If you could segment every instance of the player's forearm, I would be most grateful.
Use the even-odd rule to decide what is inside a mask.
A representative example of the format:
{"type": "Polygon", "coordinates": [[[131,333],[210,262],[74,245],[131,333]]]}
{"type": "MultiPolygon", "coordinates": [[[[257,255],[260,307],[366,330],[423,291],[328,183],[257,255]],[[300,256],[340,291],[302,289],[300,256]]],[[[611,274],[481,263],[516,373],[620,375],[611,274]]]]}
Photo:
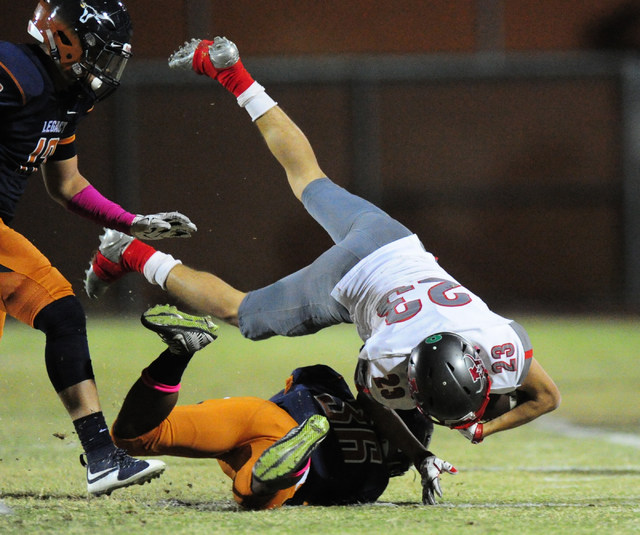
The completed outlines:
{"type": "Polygon", "coordinates": [[[553,411],[558,405],[560,400],[551,395],[541,395],[534,399],[530,399],[517,406],[513,409],[494,419],[484,424],[483,429],[483,437],[499,432],[515,428],[530,422],[544,414],[553,411]]]}
{"type": "Polygon", "coordinates": [[[418,467],[422,462],[430,453],[418,439],[413,434],[395,411],[378,403],[363,393],[358,393],[358,402],[373,422],[377,433],[380,437],[384,438],[389,442],[391,449],[397,449],[401,451],[418,467]]]}
{"type": "Polygon", "coordinates": [[[51,198],[63,206],[65,206],[74,196],[87,187],[89,183],[79,171],[77,164],[77,156],[67,160],[46,162],[41,169],[46,189],[51,198]]]}
{"type": "Polygon", "coordinates": [[[75,213],[98,224],[124,232],[129,233],[130,229],[136,215],[125,210],[121,206],[106,198],[90,184],[65,203],[66,208],[75,213]]]}
{"type": "Polygon", "coordinates": [[[484,424],[483,437],[498,432],[514,428],[525,424],[548,412],[555,410],[560,404],[561,396],[558,388],[536,359],[533,358],[527,376],[518,390],[526,399],[511,410],[496,418],[484,424]]]}
{"type": "Polygon", "coordinates": [[[128,232],[135,215],[125,210],[121,206],[105,197],[89,183],[87,179],[78,171],[77,156],[66,160],[49,162],[42,167],[45,185],[50,196],[57,202],[69,210],[100,225],[121,231],[128,232]]]}

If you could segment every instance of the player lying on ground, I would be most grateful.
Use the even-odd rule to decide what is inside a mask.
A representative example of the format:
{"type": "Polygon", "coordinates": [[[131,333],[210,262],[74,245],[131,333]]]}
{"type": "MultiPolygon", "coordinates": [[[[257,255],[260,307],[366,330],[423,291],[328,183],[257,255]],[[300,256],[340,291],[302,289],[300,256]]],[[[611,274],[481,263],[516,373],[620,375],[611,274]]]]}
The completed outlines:
{"type": "MultiPolygon", "coordinates": [[[[100,405],[87,341],[85,313],[69,282],[29,240],[11,227],[17,204],[26,190],[28,178],[40,168],[48,194],[67,209],[104,226],[117,229],[144,239],[190,235],[196,228],[185,216],[176,212],[147,215],[134,215],[102,196],[79,171],[75,140],[77,124],[93,109],[95,103],[105,98],[115,90],[131,52],[131,22],[125,6],[118,0],[40,0],[27,29],[36,43],[16,44],[0,41],[0,337],[7,314],[46,335],[45,362],[50,380],[72,421],[85,452],[88,492],[95,494],[109,493],[115,488],[143,482],[159,475],[165,464],[156,460],[149,462],[132,459],[113,446],[100,405]]],[[[48,226],[41,214],[29,214],[48,226]]]]}
{"type": "Polygon", "coordinates": [[[87,273],[85,288],[93,298],[124,273],[136,271],[194,309],[222,319],[239,327],[243,336],[257,341],[275,335],[293,336],[304,335],[341,322],[354,322],[364,343],[359,356],[356,380],[361,394],[359,398],[372,416],[390,430],[390,438],[420,467],[422,450],[404,431],[393,410],[409,410],[416,407],[441,424],[457,429],[475,444],[492,434],[524,424],[557,407],[561,397],[555,384],[534,357],[530,341],[524,327],[491,311],[484,302],[440,267],[435,258],[407,228],[375,206],[334,184],[323,172],[305,135],[244,68],[235,45],[225,38],[187,43],[170,58],[170,66],[187,68],[215,79],[236,96],[238,103],[248,111],[275,158],[283,167],[293,194],[330,235],[336,244],[305,268],[265,288],[245,293],[232,287],[213,274],[193,270],[172,257],[126,235],[108,231],[102,236],[100,247],[87,273]],[[508,394],[518,390],[522,402],[493,420],[482,421],[491,394],[508,394]]]}
{"type": "MultiPolygon", "coordinates": [[[[214,458],[233,481],[233,497],[242,507],[253,509],[265,509],[287,504],[333,505],[373,502],[383,493],[390,477],[404,473],[411,464],[407,457],[391,449],[377,434],[340,375],[324,364],[295,369],[283,389],[268,401],[254,397],[210,399],[198,404],[177,406],[182,376],[194,353],[214,341],[216,327],[209,317],[191,316],[165,304],[151,308],[141,316],[143,325],[160,335],[169,347],[144,370],[127,395],[113,427],[114,440],[119,446],[136,455],[170,455],[198,458],[214,458]]],[[[415,410],[401,415],[427,450],[433,426],[415,410]]],[[[423,477],[425,499],[434,501],[434,494],[440,494],[439,472],[425,470],[423,477]]],[[[435,464],[456,472],[449,464],[438,459],[435,464]]]]}

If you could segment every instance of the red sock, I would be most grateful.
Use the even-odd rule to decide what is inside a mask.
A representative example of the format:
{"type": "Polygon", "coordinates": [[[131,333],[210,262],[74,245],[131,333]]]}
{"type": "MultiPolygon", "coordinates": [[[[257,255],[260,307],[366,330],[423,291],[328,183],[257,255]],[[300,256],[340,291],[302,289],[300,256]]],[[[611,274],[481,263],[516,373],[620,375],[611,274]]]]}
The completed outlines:
{"type": "Polygon", "coordinates": [[[92,262],[92,268],[97,277],[103,281],[110,282],[117,280],[127,273],[127,270],[118,264],[111,261],[99,252],[97,252],[92,262]]]}
{"type": "Polygon", "coordinates": [[[156,251],[153,247],[141,241],[134,239],[125,249],[122,255],[122,264],[125,269],[132,271],[143,273],[143,268],[147,261],[156,251]]]}
{"type": "Polygon", "coordinates": [[[241,95],[254,81],[252,77],[243,65],[240,59],[231,67],[219,70],[214,67],[209,56],[209,48],[213,43],[213,41],[202,40],[199,44],[195,51],[192,64],[195,72],[199,74],[205,74],[210,77],[219,81],[221,85],[237,97],[241,95]]]}
{"type": "Polygon", "coordinates": [[[238,62],[229,68],[218,71],[218,75],[217,80],[229,91],[237,98],[254,83],[254,80],[239,59],[238,62]]]}

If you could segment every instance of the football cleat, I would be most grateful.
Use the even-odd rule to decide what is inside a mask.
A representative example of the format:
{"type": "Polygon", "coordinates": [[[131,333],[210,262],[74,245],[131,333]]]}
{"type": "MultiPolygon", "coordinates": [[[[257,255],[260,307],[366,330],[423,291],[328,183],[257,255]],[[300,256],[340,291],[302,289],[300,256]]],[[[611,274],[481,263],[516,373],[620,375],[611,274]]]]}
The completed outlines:
{"type": "Polygon", "coordinates": [[[217,338],[215,331],[219,328],[212,320],[210,316],[202,316],[190,315],[180,311],[175,306],[163,305],[157,305],[144,312],[141,317],[142,324],[147,328],[157,333],[173,353],[182,354],[187,353],[192,354],[205,347],[217,338]]]}
{"type": "Polygon", "coordinates": [[[169,68],[185,70],[194,70],[199,74],[204,74],[204,69],[202,63],[208,56],[215,69],[220,70],[231,67],[238,62],[240,56],[236,45],[231,41],[225,37],[215,37],[213,41],[209,41],[197,39],[193,39],[185,43],[168,58],[169,68]]]}
{"type": "Polygon", "coordinates": [[[122,265],[122,255],[124,251],[134,238],[121,232],[111,229],[105,229],[104,233],[100,238],[100,246],[90,262],[89,268],[85,273],[84,287],[87,294],[90,298],[96,299],[103,295],[111,283],[117,280],[129,271],[122,265]]]}
{"type": "Polygon", "coordinates": [[[329,431],[329,423],[326,417],[317,414],[312,416],[299,425],[290,430],[287,434],[265,450],[256,462],[252,470],[253,479],[257,482],[259,487],[270,493],[291,487],[298,483],[303,476],[311,454],[327,435],[329,431]]]}
{"type": "Polygon", "coordinates": [[[94,496],[109,495],[114,490],[136,484],[141,485],[160,476],[166,467],[164,462],[157,460],[141,460],[133,458],[120,448],[116,448],[108,456],[99,461],[87,464],[84,454],[80,456],[81,464],[87,468],[87,491],[94,496]]]}

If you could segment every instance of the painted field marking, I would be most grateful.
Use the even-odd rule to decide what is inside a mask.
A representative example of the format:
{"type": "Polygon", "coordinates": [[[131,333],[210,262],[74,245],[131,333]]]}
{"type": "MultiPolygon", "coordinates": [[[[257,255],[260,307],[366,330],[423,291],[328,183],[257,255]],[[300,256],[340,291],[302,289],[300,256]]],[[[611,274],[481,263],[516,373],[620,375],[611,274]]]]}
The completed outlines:
{"type": "Polygon", "coordinates": [[[640,449],[640,435],[631,433],[626,433],[614,432],[587,427],[576,425],[566,420],[557,418],[547,418],[534,424],[541,429],[572,438],[589,438],[603,440],[613,444],[627,446],[640,449]]]}

